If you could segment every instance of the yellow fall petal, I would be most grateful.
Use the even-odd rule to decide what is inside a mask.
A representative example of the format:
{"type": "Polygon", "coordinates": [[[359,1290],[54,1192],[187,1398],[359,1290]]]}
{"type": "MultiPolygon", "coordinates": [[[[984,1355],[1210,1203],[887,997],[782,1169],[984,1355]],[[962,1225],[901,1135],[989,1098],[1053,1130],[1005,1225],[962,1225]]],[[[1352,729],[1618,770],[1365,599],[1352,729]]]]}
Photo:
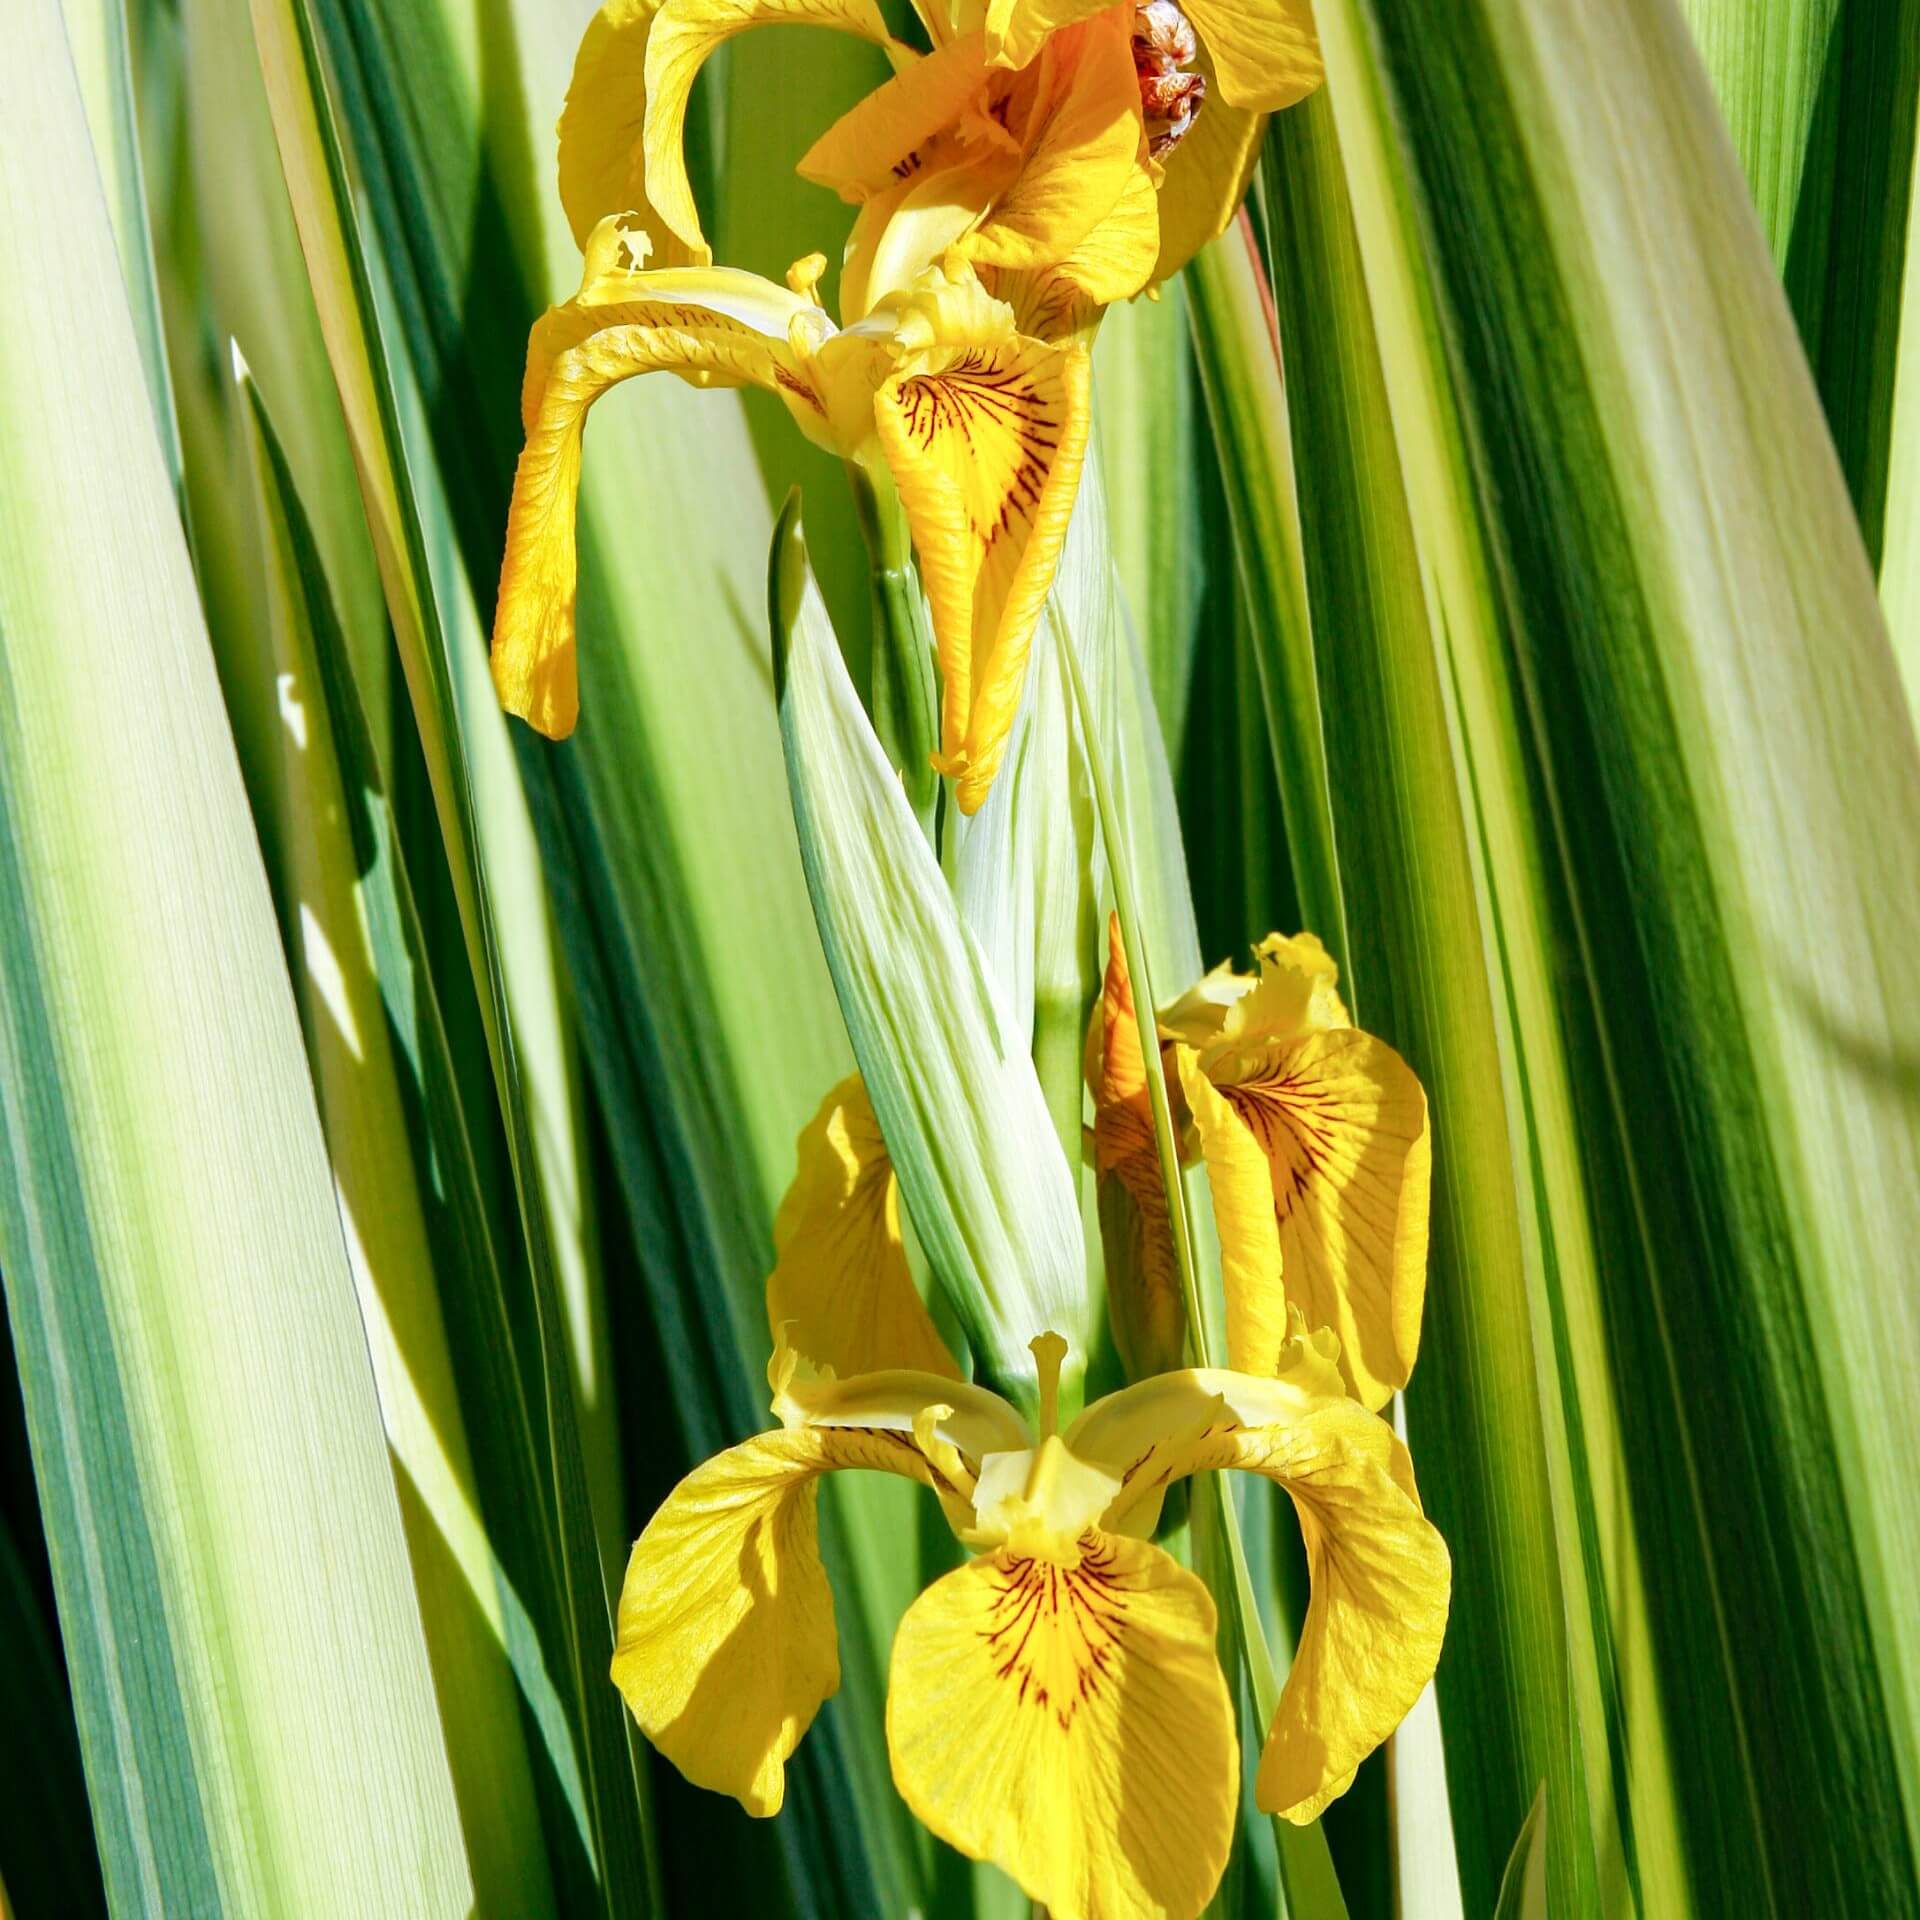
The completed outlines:
{"type": "Polygon", "coordinates": [[[784,1798],[784,1764],[839,1678],[832,1598],[817,1546],[817,1479],[822,1472],[845,1467],[876,1468],[932,1483],[923,1457],[897,1437],[858,1429],[801,1429],[760,1435],[703,1463],[677,1486],[633,1547],[620,1597],[612,1678],[648,1739],[695,1784],[732,1795],[756,1817],[777,1813],[784,1798]]]}
{"type": "Polygon", "coordinates": [[[1358,1765],[1404,1718],[1437,1666],[1450,1603],[1451,1563],[1444,1541],[1421,1511],[1406,1454],[1388,1424],[1344,1395],[1326,1337],[1295,1335],[1283,1352],[1277,1377],[1261,1379],[1222,1370],[1193,1370],[1160,1376],[1095,1403],[1064,1436],[1075,1454],[1122,1474],[1124,1487],[1104,1525],[1128,1524],[1126,1508],[1152,1507],[1169,1479],[1202,1471],[1232,1469],[1263,1473],[1284,1487],[1298,1510],[1308,1556],[1311,1596],[1292,1666],[1264,1750],[1256,1787],[1259,1806],[1300,1824],[1312,1819],[1349,1784],[1358,1765]]]}
{"type": "Polygon", "coordinates": [[[1011,309],[962,280],[928,294],[926,345],[911,352],[875,396],[876,426],[910,523],[932,614],[944,685],[940,771],[956,779],[956,802],[965,814],[979,809],[998,766],[1014,717],[1034,629],[1047,597],[1077,491],[1089,428],[1090,362],[1083,346],[1055,347],[1013,332],[1011,309]]]}
{"type": "Polygon", "coordinates": [[[1057,1558],[1029,1557],[1004,1548],[941,1578],[910,1607],[895,1639],[886,1714],[895,1784],[921,1821],[964,1854],[999,1865],[1060,1920],[1111,1920],[1147,1914],[1191,1920],[1211,1896],[1227,1859],[1235,1815],[1238,1769],[1232,1709],[1215,1652],[1215,1611],[1202,1583],[1146,1542],[1089,1532],[1057,1558]]]}
{"type": "Polygon", "coordinates": [[[684,151],[685,114],[693,85],[704,62],[724,41],[749,28],[772,25],[803,25],[838,29],[886,48],[893,43],[874,0],[665,0],[652,22],[646,45],[643,139],[647,198],[666,227],[701,262],[710,259],[687,174],[684,151]]]}
{"type": "Polygon", "coordinates": [[[1396,1475],[1395,1443],[1389,1428],[1356,1446],[1337,1437],[1350,1415],[1289,1430],[1267,1429],[1232,1464],[1276,1478],[1295,1502],[1308,1557],[1311,1597],[1285,1689],[1266,1741],[1256,1782],[1257,1804],[1297,1824],[1310,1822],[1349,1785],[1360,1762],[1398,1726],[1433,1675],[1443,1643],[1450,1599],[1451,1561],[1444,1543],[1396,1475]]]}
{"type": "Polygon", "coordinates": [[[576,517],[583,430],[588,409],[611,386],[642,373],[666,370],[697,386],[758,385],[781,393],[795,412],[818,416],[821,405],[785,340],[760,331],[767,313],[794,309],[795,299],[745,274],[623,272],[606,266],[597,234],[581,298],[549,311],[533,329],[523,401],[526,441],[516,469],[493,633],[492,672],[502,704],[552,738],[565,737],[576,723],[578,703],[575,649],[576,517]]]}
{"type": "MultiPolygon", "coordinates": [[[[1239,1138],[1218,1150],[1243,1180],[1251,1154],[1264,1162],[1286,1296],[1314,1327],[1329,1326],[1341,1341],[1343,1368],[1358,1399],[1376,1408],[1407,1381],[1417,1353],[1424,1299],[1431,1161],[1426,1101],[1420,1082],[1392,1048],[1356,1028],[1309,1033],[1290,1044],[1202,1057],[1205,1079],[1232,1113],[1238,1129],[1215,1113],[1218,1132],[1239,1138]]],[[[1257,1260],[1270,1257],[1264,1234],[1245,1243],[1257,1260]]],[[[1237,1236],[1249,1229],[1238,1212],[1231,1229],[1237,1236]]],[[[1221,1221],[1223,1251],[1230,1233],[1221,1221]]]]}
{"type": "Polygon", "coordinates": [[[1179,1081],[1200,1141],[1220,1241],[1230,1369],[1257,1375],[1273,1373],[1288,1333],[1287,1299],[1291,1278],[1285,1268],[1268,1160],[1254,1134],[1203,1071],[1194,1050],[1180,1043],[1173,1050],[1179,1081]]]}
{"type": "Polygon", "coordinates": [[[1324,73],[1310,0],[1181,0],[1207,51],[1219,82],[1219,95],[1232,105],[1253,112],[1270,113],[1294,104],[1320,86],[1324,73]]]}
{"type": "Polygon", "coordinates": [[[957,1378],[958,1370],[911,1278],[902,1240],[897,1182],[862,1078],[856,1073],[831,1090],[799,1138],[795,1178],[779,1209],[774,1231],[777,1261],[766,1285],[768,1317],[776,1332],[810,1360],[833,1369],[842,1379],[892,1367],[957,1378]]]}

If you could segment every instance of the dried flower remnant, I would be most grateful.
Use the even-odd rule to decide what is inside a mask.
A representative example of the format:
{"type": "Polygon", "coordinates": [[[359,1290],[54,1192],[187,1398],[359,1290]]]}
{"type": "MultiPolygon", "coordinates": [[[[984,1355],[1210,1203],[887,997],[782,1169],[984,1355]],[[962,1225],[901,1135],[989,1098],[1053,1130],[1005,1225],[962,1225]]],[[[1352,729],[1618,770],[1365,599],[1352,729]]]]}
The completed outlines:
{"type": "Polygon", "coordinates": [[[1193,28],[1174,0],[1146,0],[1137,6],[1131,41],[1149,150],[1154,159],[1162,159],[1174,150],[1190,131],[1207,95],[1204,75],[1190,70],[1198,55],[1198,41],[1193,28]]]}

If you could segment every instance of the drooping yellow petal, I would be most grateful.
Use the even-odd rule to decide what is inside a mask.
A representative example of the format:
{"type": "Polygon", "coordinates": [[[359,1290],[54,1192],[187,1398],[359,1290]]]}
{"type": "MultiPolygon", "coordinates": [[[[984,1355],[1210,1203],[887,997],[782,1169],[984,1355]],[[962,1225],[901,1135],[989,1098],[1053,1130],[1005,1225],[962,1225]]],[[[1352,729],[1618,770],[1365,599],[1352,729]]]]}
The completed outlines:
{"type": "Polygon", "coordinates": [[[1179,1082],[1199,1138],[1220,1242],[1230,1368],[1259,1376],[1273,1372],[1288,1332],[1287,1281],[1268,1162],[1251,1130],[1201,1069],[1195,1050],[1180,1043],[1172,1049],[1179,1082]]]}
{"type": "Polygon", "coordinates": [[[952,281],[936,272],[900,326],[901,362],[876,395],[876,427],[909,519],[931,608],[943,679],[942,752],[935,765],[956,781],[956,801],[965,814],[979,809],[998,766],[1015,713],[1034,629],[1047,597],[1077,491],[1089,428],[1090,362],[1080,345],[1055,347],[1013,332],[1011,308],[989,298],[972,277],[952,281]]]}
{"type": "Polygon", "coordinates": [[[767,25],[802,25],[839,29],[886,48],[893,43],[874,0],[665,0],[652,22],[645,53],[644,161],[647,198],[668,230],[702,263],[712,257],[701,228],[687,172],[684,151],[685,116],[694,81],[706,59],[729,38],[744,30],[767,25]]]}
{"type": "MultiPolygon", "coordinates": [[[[1236,1203],[1247,1197],[1246,1176],[1255,1154],[1266,1170],[1286,1298],[1316,1327],[1329,1326],[1341,1341],[1343,1368],[1358,1399],[1376,1408],[1407,1381],[1417,1353],[1424,1298],[1431,1158],[1425,1095],[1417,1078],[1392,1048],[1355,1028],[1308,1033],[1290,1043],[1217,1048],[1199,1057],[1202,1079],[1231,1110],[1231,1121],[1211,1107],[1216,1143],[1207,1160],[1219,1208],[1216,1163],[1233,1162],[1236,1203]]],[[[1232,1230],[1259,1261],[1271,1256],[1237,1203],[1232,1230]]],[[[1222,1218],[1223,1251],[1230,1229],[1222,1218]]]]}
{"type": "MultiPolygon", "coordinates": [[[[1142,110],[1126,23],[1114,9],[1052,37],[1040,56],[1018,172],[977,229],[959,243],[958,251],[977,266],[1032,271],[1059,264],[1113,212],[1134,177],[1143,175],[1142,110]]],[[[1123,293],[1130,294],[1144,285],[1153,260],[1149,251],[1123,293]]]]}
{"type": "Polygon", "coordinates": [[[778,1812],[784,1796],[784,1763],[839,1678],[832,1599],[817,1545],[817,1479],[822,1472],[845,1467],[875,1468],[933,1484],[924,1457],[897,1436],[854,1429],[803,1428],[758,1436],[705,1462],[676,1487],[633,1547],[620,1598],[612,1678],[647,1737],[692,1783],[735,1796],[751,1815],[778,1812]]]}
{"type": "Polygon", "coordinates": [[[1211,1897],[1229,1853],[1239,1773],[1232,1710],[1214,1649],[1215,1611],[1202,1583],[1150,1544],[1091,1532],[1057,1560],[1000,1550],[940,1579],[907,1610],[894,1644],[886,1719],[895,1783],[920,1820],[963,1853],[998,1864],[1059,1920],[1112,1920],[1140,1914],[1191,1920],[1211,1897]]]}
{"type": "Polygon", "coordinates": [[[1264,1750],[1256,1790],[1260,1806],[1300,1824],[1312,1819],[1349,1784],[1358,1765],[1405,1717],[1437,1665],[1449,1608],[1451,1565],[1445,1544],[1421,1511],[1406,1453],[1385,1422],[1346,1396],[1323,1341],[1296,1335],[1271,1380],[1211,1369],[1164,1375],[1096,1402],[1064,1437],[1073,1452],[1121,1474],[1125,1484],[1105,1524],[1127,1524],[1127,1508],[1151,1507],[1169,1479],[1206,1470],[1236,1469],[1263,1473],[1285,1487],[1299,1514],[1308,1555],[1312,1594],[1291,1670],[1264,1750]]]}
{"type": "Polygon", "coordinates": [[[1264,141],[1267,116],[1234,105],[1225,98],[1204,47],[1193,66],[1209,83],[1205,100],[1184,138],[1163,158],[1164,175],[1158,194],[1159,253],[1150,275],[1154,284],[1166,281],[1230,224],[1244,199],[1264,141]]]}
{"type": "Polygon", "coordinates": [[[1260,1807],[1301,1825],[1313,1819],[1350,1784],[1358,1765],[1405,1717],[1434,1673],[1443,1641],[1450,1602],[1451,1561],[1444,1543],[1394,1470],[1403,1461],[1389,1428],[1357,1446],[1336,1437],[1341,1420],[1327,1419],[1300,1428],[1264,1430],[1231,1464],[1265,1474],[1284,1485],[1299,1515],[1309,1566],[1311,1597],[1289,1677],[1263,1751],[1255,1792],[1260,1807]]]}
{"type": "Polygon", "coordinates": [[[1231,105],[1254,112],[1270,113],[1294,104],[1320,86],[1324,73],[1310,0],[1181,0],[1209,54],[1219,85],[1219,94],[1231,105]]]}
{"type": "Polygon", "coordinates": [[[861,1076],[854,1073],[831,1091],[799,1138],[795,1178],[782,1203],[774,1228],[776,1262],[765,1291],[770,1324],[800,1353],[844,1378],[896,1367],[955,1377],[959,1372],[914,1284],[902,1241],[897,1182],[861,1076]]]}
{"type": "Polygon", "coordinates": [[[526,441],[516,469],[493,633],[492,672],[503,705],[552,738],[570,734],[579,709],[575,652],[576,514],[583,432],[588,409],[611,386],[639,374],[666,370],[697,386],[759,385],[781,393],[803,425],[824,418],[822,404],[783,334],[804,302],[750,275],[710,271],[650,273],[621,268],[609,261],[618,222],[607,221],[591,240],[582,295],[549,311],[532,329],[523,402],[526,441]],[[777,323],[779,337],[762,330],[777,323]]]}
{"type": "Polygon", "coordinates": [[[1186,1316],[1155,1139],[1134,1003],[1116,918],[1109,922],[1109,954],[1101,1005],[1096,1014],[1099,1043],[1093,1078],[1095,1162],[1102,1233],[1107,1255],[1108,1308],[1115,1339],[1130,1378],[1138,1379],[1180,1365],[1185,1338],[1186,1316]]]}

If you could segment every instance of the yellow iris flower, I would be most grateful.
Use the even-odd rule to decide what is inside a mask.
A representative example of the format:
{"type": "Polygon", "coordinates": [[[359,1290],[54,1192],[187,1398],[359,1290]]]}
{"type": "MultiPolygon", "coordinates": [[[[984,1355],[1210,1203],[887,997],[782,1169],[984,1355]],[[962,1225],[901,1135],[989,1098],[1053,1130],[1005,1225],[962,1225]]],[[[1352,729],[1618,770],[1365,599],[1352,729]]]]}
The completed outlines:
{"type": "Polygon", "coordinates": [[[1223,1872],[1235,1822],[1239,1774],[1233,1707],[1215,1655],[1216,1613],[1204,1585],[1150,1540],[1169,1483],[1224,1468],[1263,1473],[1287,1489],[1300,1516],[1313,1588],[1302,1635],[1257,1771],[1258,1803],[1297,1823],[1313,1819],[1406,1713],[1435,1669],[1447,1616],[1451,1568],[1444,1543],[1422,1513],[1408,1457],[1390,1427],[1347,1395],[1330,1333],[1309,1334],[1297,1313],[1265,1372],[1174,1370],[1108,1396],[1058,1431],[1057,1378],[1066,1343],[1047,1333],[1032,1342],[1042,1384],[1037,1432],[999,1397],[962,1379],[913,1291],[900,1250],[897,1195],[859,1079],[835,1089],[805,1133],[768,1300],[778,1343],[769,1375],[779,1427],[714,1457],[680,1482],[635,1544],[621,1595],[613,1676],[642,1729],[687,1777],[768,1816],[782,1805],[785,1761],[838,1680],[833,1608],[817,1540],[817,1480],[842,1467],[892,1472],[930,1488],[972,1558],[928,1587],[903,1617],[892,1652],[886,1723],[895,1784],[923,1823],[967,1855],[997,1863],[1061,1920],[1197,1915],[1223,1872]],[[815,1345],[804,1357],[781,1334],[783,1324],[815,1345]]]}
{"type": "MultiPolygon", "coordinates": [[[[1313,935],[1275,936],[1260,942],[1254,976],[1220,967],[1159,1015],[1158,1026],[1178,1113],[1207,1171],[1222,1249],[1230,1365],[1259,1374],[1288,1339],[1289,1308],[1338,1337],[1340,1368],[1351,1392],[1368,1408],[1379,1408],[1408,1379],[1419,1344],[1427,1247],[1431,1151],[1425,1095],[1416,1076],[1390,1045],[1353,1027],[1338,992],[1336,966],[1313,935]]],[[[1110,1312],[1123,1356],[1136,1373],[1174,1363],[1185,1328],[1125,964],[1116,934],[1089,1048],[1089,1079],[1095,1094],[1095,1157],[1110,1266],[1110,1312]]]]}
{"type": "Polygon", "coordinates": [[[1002,755],[1074,497],[1087,436],[1087,335],[1101,308],[1173,270],[1231,215],[1257,150],[1257,127],[1200,122],[1165,164],[1149,150],[1140,18],[1128,0],[1034,37],[1028,56],[1009,66],[977,0],[924,11],[934,50],[924,57],[890,37],[873,0],[609,0],[585,33],[560,127],[561,198],[587,257],[580,292],[536,324],[522,401],[527,441],[516,482],[494,631],[493,672],[503,703],[547,735],[563,738],[576,722],[574,510],[586,409],[616,380],[661,369],[701,385],[761,385],[777,392],[812,439],[851,460],[891,468],[920,558],[943,681],[939,768],[966,813],[981,805],[1002,755]],[[752,276],[714,269],[686,173],[682,139],[690,91],[704,59],[733,33],[769,23],[832,26],[883,46],[896,75],[821,136],[800,169],[860,205],[843,275],[840,331],[812,299],[813,270],[782,290],[752,276]]]}
{"type": "Polygon", "coordinates": [[[645,267],[646,233],[624,219],[608,218],[590,236],[580,292],[535,324],[522,396],[526,441],[516,473],[493,637],[493,675],[503,704],[554,738],[570,733],[577,715],[575,518],[583,429],[589,407],[620,380],[664,370],[699,386],[757,386],[777,394],[811,439],[846,458],[891,469],[918,550],[943,676],[943,750],[935,765],[956,779],[959,805],[971,812],[985,796],[1011,725],[1033,630],[1048,592],[1076,493],[1088,434],[1090,371],[1085,345],[1023,334],[1009,305],[988,295],[969,266],[931,267],[855,325],[840,330],[812,298],[821,256],[798,263],[786,288],[736,269],[645,267]]]}

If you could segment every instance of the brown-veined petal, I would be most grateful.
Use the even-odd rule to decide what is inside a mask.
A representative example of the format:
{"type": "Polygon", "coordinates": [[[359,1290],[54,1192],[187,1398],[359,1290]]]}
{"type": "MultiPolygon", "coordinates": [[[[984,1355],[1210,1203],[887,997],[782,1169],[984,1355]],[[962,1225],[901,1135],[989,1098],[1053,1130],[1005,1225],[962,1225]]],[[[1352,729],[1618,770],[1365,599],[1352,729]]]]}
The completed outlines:
{"type": "Polygon", "coordinates": [[[1234,1820],[1238,1770],[1232,1708],[1214,1649],[1215,1611],[1202,1583],[1148,1543],[1090,1532],[1062,1559],[1028,1557],[1003,1548],[941,1578],[909,1608],[895,1639],[886,1716],[894,1779],[905,1800],[928,1827],[968,1856],[996,1863],[1060,1920],[1110,1920],[1140,1913],[1190,1920],[1209,1900],[1226,1862],[1234,1820]]]}
{"type": "Polygon", "coordinates": [[[1159,206],[1156,191],[1145,167],[1135,167],[1115,207],[1057,265],[1029,272],[990,271],[991,290],[1014,308],[1018,330],[1050,342],[1088,334],[1103,308],[1142,290],[1159,246],[1159,206]]]}
{"type": "Polygon", "coordinates": [[[911,526],[932,614],[944,683],[940,771],[956,779],[956,802],[966,814],[978,810],[997,770],[1018,701],[1033,630],[1046,601],[1076,495],[1089,431],[1090,368],[1084,347],[1051,345],[1013,332],[1011,309],[987,296],[975,281],[944,281],[922,298],[925,346],[905,351],[899,369],[876,394],[876,427],[911,526]]]}
{"type": "MultiPolygon", "coordinates": [[[[984,93],[988,77],[981,34],[976,32],[904,64],[895,75],[841,116],[802,157],[796,170],[802,177],[833,189],[849,202],[863,201],[913,176],[929,164],[924,151],[945,137],[950,147],[955,129],[984,93]]],[[[1012,156],[1014,143],[1002,132],[1005,150],[1012,156]]],[[[956,150],[945,155],[948,164],[960,157],[956,150]]]]}
{"type": "Polygon", "coordinates": [[[774,1223],[776,1262],[765,1286],[768,1316],[776,1337],[842,1378],[894,1367],[956,1377],[959,1371],[913,1282],[902,1239],[898,1184],[863,1082],[856,1072],[831,1090],[798,1140],[796,1173],[774,1223]]]}
{"type": "MultiPolygon", "coordinates": [[[[1233,1221],[1221,1218],[1223,1254],[1234,1236],[1242,1262],[1270,1259],[1269,1239],[1250,1219],[1249,1171],[1256,1157],[1264,1165],[1285,1295],[1313,1327],[1329,1326],[1341,1341],[1343,1369],[1358,1399],[1375,1408],[1407,1382],[1417,1353],[1424,1301],[1431,1161],[1427,1106],[1419,1080],[1390,1046],[1356,1028],[1310,1032],[1290,1041],[1208,1049],[1191,1077],[1215,1091],[1230,1117],[1208,1100],[1211,1125],[1201,1129],[1217,1211],[1224,1185],[1232,1190],[1233,1221]]],[[[1182,1078],[1198,1121],[1201,1109],[1183,1059],[1182,1078]]]]}
{"type": "Polygon", "coordinates": [[[760,1435],[706,1461],[676,1486],[633,1547],[620,1597],[612,1678],[648,1739],[695,1784],[732,1795],[756,1817],[777,1813],[784,1798],[784,1764],[839,1678],[832,1598],[817,1546],[817,1480],[824,1471],[855,1467],[894,1472],[934,1486],[933,1472],[910,1438],[869,1429],[806,1427],[760,1435]]]}

